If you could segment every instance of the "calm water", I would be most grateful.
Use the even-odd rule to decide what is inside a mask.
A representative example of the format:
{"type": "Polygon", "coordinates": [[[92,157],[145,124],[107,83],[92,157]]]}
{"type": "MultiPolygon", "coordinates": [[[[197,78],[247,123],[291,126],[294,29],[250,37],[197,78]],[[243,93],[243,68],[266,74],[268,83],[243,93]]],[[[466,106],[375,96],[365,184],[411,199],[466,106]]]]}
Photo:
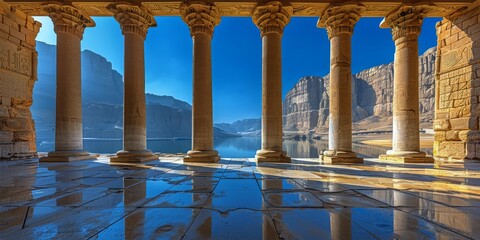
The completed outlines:
{"type": "MultiPolygon", "coordinates": [[[[254,157],[256,152],[261,146],[261,137],[240,137],[238,138],[227,138],[215,139],[214,144],[216,149],[222,157],[237,158],[254,157]]],[[[285,140],[283,147],[291,157],[300,158],[317,158],[320,152],[328,148],[328,142],[321,140],[285,140]]],[[[155,152],[168,153],[185,153],[191,148],[191,140],[187,139],[185,140],[148,140],[147,143],[149,149],[155,152]]],[[[84,139],[84,148],[90,152],[95,153],[115,153],[122,148],[122,140],[102,139],[84,139]]],[[[361,157],[377,157],[381,154],[383,154],[389,149],[385,147],[373,146],[358,143],[354,143],[354,151],[358,153],[361,157]]],[[[39,140],[37,142],[37,150],[40,152],[47,152],[54,149],[54,140],[39,140]]],[[[421,149],[431,155],[432,149],[421,149]]]]}

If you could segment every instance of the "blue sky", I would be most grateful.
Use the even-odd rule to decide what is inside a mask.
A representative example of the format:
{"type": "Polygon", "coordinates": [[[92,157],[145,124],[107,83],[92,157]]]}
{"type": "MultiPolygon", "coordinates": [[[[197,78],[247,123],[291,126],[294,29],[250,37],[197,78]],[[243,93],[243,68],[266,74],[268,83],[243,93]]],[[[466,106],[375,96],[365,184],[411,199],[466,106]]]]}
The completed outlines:
{"type": "MultiPolygon", "coordinates": [[[[230,122],[247,118],[259,118],[261,114],[261,40],[259,31],[250,18],[224,17],[216,28],[212,42],[212,54],[214,122],[230,122]]],[[[146,92],[161,95],[169,95],[181,100],[191,103],[192,95],[192,43],[188,28],[180,17],[156,17],[158,27],[149,28],[145,44],[146,72],[146,92]]],[[[303,76],[323,76],[329,73],[329,41],[325,30],[316,27],[317,18],[294,17],[284,30],[282,53],[283,63],[283,92],[284,96],[303,76]]],[[[356,73],[364,69],[393,61],[394,53],[394,45],[389,29],[378,28],[381,18],[362,18],[356,25],[352,41],[352,72],[356,73]]],[[[123,74],[123,37],[118,23],[111,17],[95,17],[96,27],[86,29],[82,43],[82,49],[89,49],[107,58],[112,64],[114,69],[123,74]]],[[[441,19],[435,18],[425,19],[419,41],[419,52],[423,53],[427,49],[436,45],[435,23],[441,19]]],[[[57,43],[51,20],[46,17],[35,18],[43,24],[37,40],[53,44],[57,43]]]]}

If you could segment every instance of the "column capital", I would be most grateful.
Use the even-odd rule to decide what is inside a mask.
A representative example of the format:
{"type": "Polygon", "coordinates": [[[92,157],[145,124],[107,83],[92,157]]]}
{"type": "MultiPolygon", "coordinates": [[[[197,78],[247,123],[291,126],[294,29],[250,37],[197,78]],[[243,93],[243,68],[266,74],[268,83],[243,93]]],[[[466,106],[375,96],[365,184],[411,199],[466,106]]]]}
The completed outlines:
{"type": "Polygon", "coordinates": [[[118,21],[120,25],[122,30],[122,34],[133,33],[139,35],[145,39],[149,27],[156,26],[156,22],[153,16],[145,9],[140,6],[135,5],[128,3],[116,3],[107,6],[108,10],[114,13],[114,18],[118,21]]]}
{"type": "Polygon", "coordinates": [[[319,19],[317,23],[317,27],[322,28],[326,28],[329,39],[340,34],[353,34],[354,24],[360,19],[361,15],[365,10],[365,6],[358,4],[345,4],[343,5],[331,5],[327,8],[319,19]]]}
{"type": "Polygon", "coordinates": [[[385,28],[391,28],[394,41],[402,37],[408,37],[408,36],[416,38],[418,37],[421,31],[422,22],[425,17],[427,13],[435,8],[435,6],[428,4],[422,4],[410,5],[404,4],[398,8],[390,13],[384,18],[380,24],[380,27],[385,28]]]}
{"type": "Polygon", "coordinates": [[[91,27],[95,26],[95,22],[88,16],[84,14],[74,7],[70,5],[66,5],[59,3],[48,3],[43,6],[44,10],[48,13],[48,15],[52,20],[54,24],[54,31],[57,33],[62,32],[74,35],[81,39],[83,38],[83,32],[86,27],[91,27]]]}
{"type": "Polygon", "coordinates": [[[188,26],[190,30],[192,36],[199,33],[209,35],[211,38],[213,35],[214,27],[220,23],[220,14],[217,8],[213,3],[209,3],[201,1],[186,1],[180,4],[180,13],[183,20],[188,26]]]}
{"type": "Polygon", "coordinates": [[[255,24],[260,30],[262,36],[272,32],[276,33],[283,34],[284,27],[289,23],[291,15],[293,14],[293,7],[289,4],[285,4],[279,1],[271,1],[261,5],[256,6],[252,15],[252,19],[255,24]]]}

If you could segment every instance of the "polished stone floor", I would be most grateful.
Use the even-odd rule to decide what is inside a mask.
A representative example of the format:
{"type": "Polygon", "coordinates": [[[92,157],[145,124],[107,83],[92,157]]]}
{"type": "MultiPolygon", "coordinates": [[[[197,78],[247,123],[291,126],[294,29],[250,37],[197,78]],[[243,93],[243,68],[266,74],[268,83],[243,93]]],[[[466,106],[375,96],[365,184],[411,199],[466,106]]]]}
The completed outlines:
{"type": "Polygon", "coordinates": [[[480,239],[480,163],[443,165],[423,164],[402,164],[386,163],[370,160],[361,165],[321,165],[312,159],[296,159],[290,164],[257,164],[251,159],[223,159],[217,164],[183,164],[181,158],[171,157],[144,164],[109,164],[107,158],[103,157],[98,160],[67,163],[39,163],[35,160],[0,161],[0,239],[223,239],[476,239],[480,239]]]}

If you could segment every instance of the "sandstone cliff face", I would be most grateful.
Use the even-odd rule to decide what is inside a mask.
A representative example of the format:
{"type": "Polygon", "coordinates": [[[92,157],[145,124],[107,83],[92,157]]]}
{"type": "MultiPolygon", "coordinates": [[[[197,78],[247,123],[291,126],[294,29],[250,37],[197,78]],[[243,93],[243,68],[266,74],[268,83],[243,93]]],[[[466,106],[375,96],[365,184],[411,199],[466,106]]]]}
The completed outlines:
{"type": "Polygon", "coordinates": [[[323,92],[325,92],[324,80],[319,77],[308,76],[301,78],[294,88],[287,93],[285,97],[283,112],[284,129],[292,131],[304,131],[315,128],[319,115],[318,111],[319,111],[320,100],[323,92]]]}
{"type": "MultiPolygon", "coordinates": [[[[354,130],[372,130],[372,128],[384,128],[391,129],[393,93],[393,63],[389,63],[364,70],[352,76],[352,116],[354,123],[354,130]]],[[[300,79],[293,89],[288,92],[283,103],[284,125],[284,129],[293,131],[306,132],[313,130],[320,132],[326,131],[328,127],[328,119],[329,111],[328,107],[329,99],[329,75],[322,77],[305,77],[300,79]],[[317,112],[319,116],[311,116],[317,112]]],[[[433,120],[434,108],[434,94],[435,90],[434,73],[436,51],[435,47],[428,50],[419,57],[420,99],[421,127],[426,128],[430,128],[433,120]]]]}

